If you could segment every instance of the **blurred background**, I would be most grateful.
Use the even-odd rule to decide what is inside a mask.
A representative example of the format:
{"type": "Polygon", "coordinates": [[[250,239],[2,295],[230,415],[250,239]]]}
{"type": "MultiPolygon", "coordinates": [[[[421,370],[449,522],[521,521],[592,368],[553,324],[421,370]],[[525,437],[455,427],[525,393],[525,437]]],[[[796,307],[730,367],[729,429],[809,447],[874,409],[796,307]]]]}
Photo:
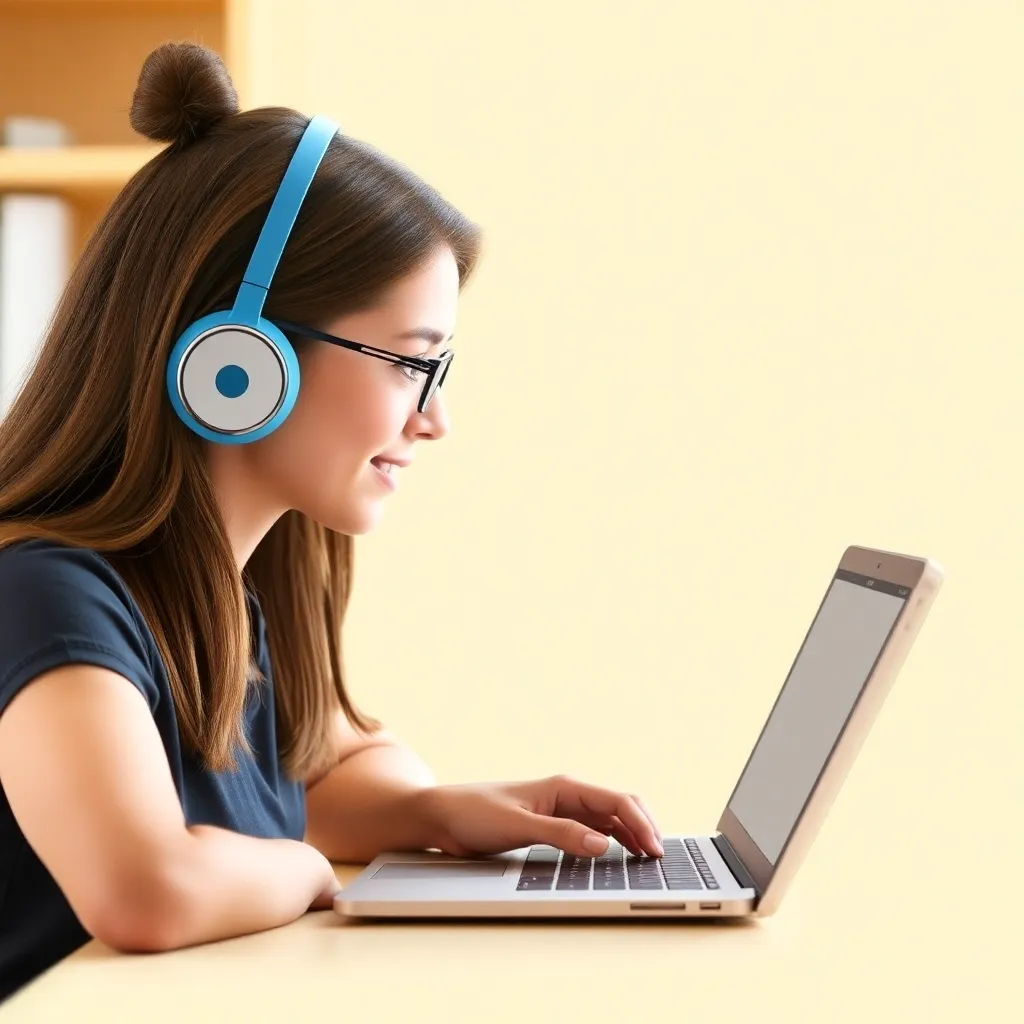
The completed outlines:
{"type": "MultiPolygon", "coordinates": [[[[643,795],[666,831],[713,828],[845,547],[852,543],[936,558],[949,574],[932,614],[796,883],[790,909],[877,898],[876,847],[923,883],[874,916],[930,915],[936,929],[965,927],[942,896],[952,883],[1015,884],[1016,859],[998,837],[1020,822],[1022,489],[1020,481],[1024,239],[1023,6],[1010,2],[663,2],[409,2],[0,0],[0,116],[57,120],[69,133],[46,144],[0,147],[0,192],[56,197],[49,238],[66,229],[71,258],[118,187],[153,153],[126,121],[135,80],[146,53],[168,39],[196,39],[224,54],[244,107],[283,105],[326,115],[413,168],[485,229],[484,259],[459,308],[456,361],[445,388],[453,429],[445,443],[422,450],[374,534],[359,539],[346,656],[353,695],[425,757],[444,783],[565,772],[643,795]],[[976,839],[986,840],[983,874],[956,861],[976,839]]],[[[999,971],[1001,945],[969,942],[956,953],[960,970],[999,971]]],[[[59,246],[38,255],[59,281],[59,246]]],[[[6,241],[1,273],[19,276],[6,241]]]]}

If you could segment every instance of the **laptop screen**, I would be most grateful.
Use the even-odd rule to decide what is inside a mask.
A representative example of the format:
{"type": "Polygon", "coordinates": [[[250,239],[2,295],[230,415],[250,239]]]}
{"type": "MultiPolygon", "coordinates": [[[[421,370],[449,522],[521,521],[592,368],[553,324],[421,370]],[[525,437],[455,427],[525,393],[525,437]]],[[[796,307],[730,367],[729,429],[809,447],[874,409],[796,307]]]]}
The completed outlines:
{"type": "Polygon", "coordinates": [[[728,804],[731,811],[769,862],[776,864],[871,672],[909,596],[910,588],[838,569],[728,804]]]}

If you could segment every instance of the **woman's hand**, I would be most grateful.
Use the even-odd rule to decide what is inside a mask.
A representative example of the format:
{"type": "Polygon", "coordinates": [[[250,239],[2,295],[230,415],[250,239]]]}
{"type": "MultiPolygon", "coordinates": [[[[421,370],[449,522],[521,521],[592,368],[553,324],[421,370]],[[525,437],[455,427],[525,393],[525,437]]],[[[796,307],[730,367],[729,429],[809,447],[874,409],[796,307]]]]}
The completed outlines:
{"type": "Polygon", "coordinates": [[[537,781],[475,784],[430,787],[418,792],[419,812],[425,816],[436,847],[455,856],[498,853],[542,843],[579,856],[595,856],[605,852],[610,835],[635,855],[663,856],[660,831],[639,797],[583,783],[562,774],[537,781]]]}
{"type": "Polygon", "coordinates": [[[310,910],[332,910],[334,897],[343,889],[338,881],[332,864],[318,851],[313,851],[317,853],[316,863],[318,869],[315,876],[319,881],[319,887],[308,908],[310,910]]]}

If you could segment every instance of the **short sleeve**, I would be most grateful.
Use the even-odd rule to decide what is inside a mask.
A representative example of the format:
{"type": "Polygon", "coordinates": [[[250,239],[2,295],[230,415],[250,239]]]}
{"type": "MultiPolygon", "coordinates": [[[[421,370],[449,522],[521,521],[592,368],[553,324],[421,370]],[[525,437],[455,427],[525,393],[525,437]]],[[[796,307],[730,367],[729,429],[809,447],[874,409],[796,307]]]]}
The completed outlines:
{"type": "Polygon", "coordinates": [[[42,673],[65,664],[86,663],[110,669],[129,679],[141,692],[154,712],[161,692],[154,675],[151,644],[146,641],[137,610],[124,583],[108,562],[95,552],[35,539],[17,542],[0,550],[0,714],[25,684],[42,673]]]}

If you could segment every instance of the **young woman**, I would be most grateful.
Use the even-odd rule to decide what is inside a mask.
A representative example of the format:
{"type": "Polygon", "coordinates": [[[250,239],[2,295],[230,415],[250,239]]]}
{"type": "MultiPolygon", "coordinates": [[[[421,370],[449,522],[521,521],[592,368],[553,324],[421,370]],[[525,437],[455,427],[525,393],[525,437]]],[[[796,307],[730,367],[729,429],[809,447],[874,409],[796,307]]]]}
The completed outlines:
{"type": "Polygon", "coordinates": [[[278,926],[330,903],[338,888],[331,861],[365,862],[383,849],[437,849],[454,854],[495,853],[542,841],[583,856],[601,853],[611,835],[637,855],[661,855],[659,832],[639,799],[562,776],[527,782],[438,787],[424,764],[383,726],[354,708],[343,683],[340,633],[351,584],[352,538],[370,530],[420,443],[442,439],[449,428],[440,384],[450,367],[457,299],[479,256],[479,230],[409,171],[319,119],[279,107],[242,112],[222,62],[202,46],[175,43],[151,52],[141,71],[129,118],[137,132],[169,144],[125,185],[95,231],[65,289],[31,373],[0,428],[0,996],[7,995],[93,936],[119,950],[164,950],[278,926]]]}

